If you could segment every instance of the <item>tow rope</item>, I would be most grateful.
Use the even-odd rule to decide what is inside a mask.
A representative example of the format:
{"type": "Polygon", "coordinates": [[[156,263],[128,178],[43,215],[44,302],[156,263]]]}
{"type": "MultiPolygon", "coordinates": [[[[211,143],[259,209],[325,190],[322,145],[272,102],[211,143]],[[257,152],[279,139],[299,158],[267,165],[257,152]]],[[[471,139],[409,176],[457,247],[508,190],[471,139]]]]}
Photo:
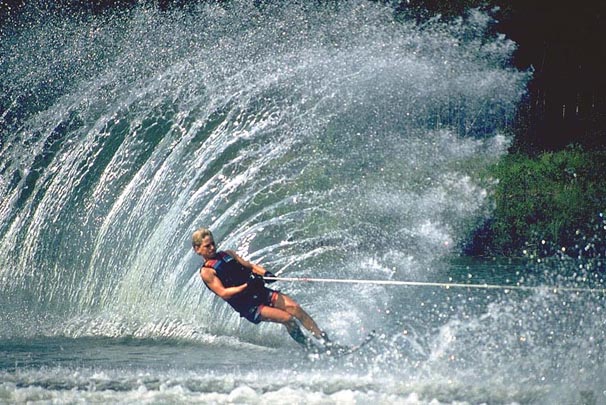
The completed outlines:
{"type": "Polygon", "coordinates": [[[561,292],[583,292],[606,293],[606,289],[600,289],[577,287],[532,286],[508,285],[484,284],[449,283],[429,282],[407,281],[385,280],[353,279],[310,278],[306,277],[264,277],[264,279],[269,280],[289,282],[308,282],[331,283],[363,284],[380,285],[405,286],[423,286],[449,288],[464,288],[487,289],[511,290],[540,291],[550,291],[554,293],[561,292]]]}

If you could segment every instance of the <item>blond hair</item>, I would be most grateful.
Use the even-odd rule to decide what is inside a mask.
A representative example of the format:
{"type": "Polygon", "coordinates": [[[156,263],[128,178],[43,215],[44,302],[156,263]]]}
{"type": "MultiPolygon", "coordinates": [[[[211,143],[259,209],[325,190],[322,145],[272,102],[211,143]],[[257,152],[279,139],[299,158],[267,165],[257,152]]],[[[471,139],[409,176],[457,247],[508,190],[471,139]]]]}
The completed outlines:
{"type": "Polygon", "coordinates": [[[204,239],[208,236],[209,236],[214,239],[212,233],[209,229],[203,228],[199,228],[199,229],[195,231],[192,235],[192,245],[194,248],[201,245],[204,239]]]}

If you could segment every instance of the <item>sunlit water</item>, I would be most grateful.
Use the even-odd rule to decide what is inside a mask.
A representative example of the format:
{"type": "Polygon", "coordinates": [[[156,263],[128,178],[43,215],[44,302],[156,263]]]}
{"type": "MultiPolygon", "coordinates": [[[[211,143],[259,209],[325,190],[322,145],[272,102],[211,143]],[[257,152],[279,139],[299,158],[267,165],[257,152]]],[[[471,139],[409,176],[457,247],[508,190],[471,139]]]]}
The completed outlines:
{"type": "Polygon", "coordinates": [[[529,76],[508,64],[515,46],[504,37],[490,33],[490,18],[478,11],[452,22],[432,21],[422,25],[394,19],[390,9],[361,1],[333,6],[261,6],[238,2],[168,11],[143,6],[99,15],[61,14],[61,10],[33,12],[3,31],[0,42],[1,94],[0,189],[0,402],[53,401],[57,402],[350,403],[606,403],[603,294],[555,292],[549,287],[564,285],[600,287],[602,279],[571,260],[509,263],[463,261],[455,257],[471,231],[490,213],[490,183],[479,174],[506,152],[512,118],[529,76]],[[276,325],[255,326],[243,321],[203,286],[196,272],[202,261],[191,252],[190,233],[199,226],[210,226],[220,244],[284,276],[535,285],[537,290],[523,291],[280,282],[275,286],[298,300],[336,341],[353,345],[374,329],[379,336],[356,354],[337,359],[305,353],[276,325]]]}

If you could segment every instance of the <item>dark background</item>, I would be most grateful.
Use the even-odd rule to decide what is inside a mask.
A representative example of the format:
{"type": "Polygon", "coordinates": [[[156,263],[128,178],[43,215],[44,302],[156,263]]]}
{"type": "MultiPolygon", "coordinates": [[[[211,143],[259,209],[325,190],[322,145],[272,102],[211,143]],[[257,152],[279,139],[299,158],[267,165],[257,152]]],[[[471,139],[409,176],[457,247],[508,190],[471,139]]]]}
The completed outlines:
{"type": "Polygon", "coordinates": [[[550,0],[502,0],[480,1],[473,0],[449,2],[434,0],[412,0],[401,2],[400,12],[422,19],[440,12],[445,18],[463,15],[468,8],[475,7],[488,11],[498,20],[495,30],[504,34],[518,44],[518,49],[514,55],[513,66],[522,69],[533,69],[533,79],[529,84],[528,95],[520,107],[514,128],[516,139],[514,149],[532,154],[537,152],[561,149],[572,144],[589,149],[605,149],[606,140],[606,0],[584,0],[573,2],[561,2],[550,0]]]}

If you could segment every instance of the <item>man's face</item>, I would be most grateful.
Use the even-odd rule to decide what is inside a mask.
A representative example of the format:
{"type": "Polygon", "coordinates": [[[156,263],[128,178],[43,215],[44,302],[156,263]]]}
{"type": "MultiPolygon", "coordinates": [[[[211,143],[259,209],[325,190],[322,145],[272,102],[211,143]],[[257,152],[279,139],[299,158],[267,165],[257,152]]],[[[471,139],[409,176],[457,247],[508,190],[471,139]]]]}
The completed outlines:
{"type": "Polygon", "coordinates": [[[216,253],[216,248],[214,240],[211,236],[206,236],[202,241],[200,245],[194,247],[194,251],[199,255],[200,255],[206,259],[210,259],[214,257],[216,253]]]}

